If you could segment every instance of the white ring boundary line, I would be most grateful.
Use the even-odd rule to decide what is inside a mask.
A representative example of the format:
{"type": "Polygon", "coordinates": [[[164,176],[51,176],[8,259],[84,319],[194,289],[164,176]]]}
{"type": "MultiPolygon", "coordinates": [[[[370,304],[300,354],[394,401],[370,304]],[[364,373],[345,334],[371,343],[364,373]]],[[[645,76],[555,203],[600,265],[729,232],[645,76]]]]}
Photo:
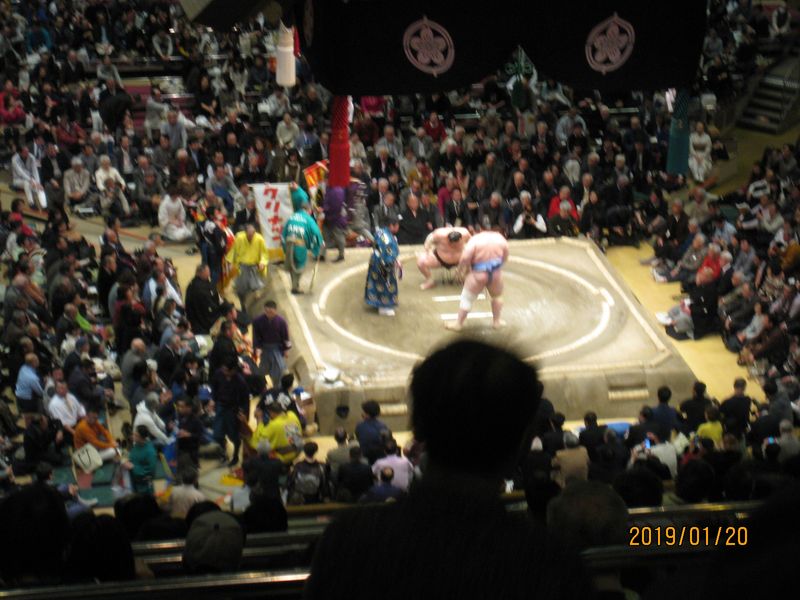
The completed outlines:
{"type": "MultiPolygon", "coordinates": [[[[585,345],[598,338],[607,328],[610,322],[610,306],[602,293],[602,289],[597,288],[580,276],[563,268],[538,260],[511,256],[508,260],[552,272],[575,282],[589,291],[592,296],[602,296],[602,313],[598,324],[587,334],[568,344],[525,358],[526,361],[533,362],[546,358],[557,356],[572,351],[585,345]]],[[[376,344],[354,334],[337,323],[331,316],[324,314],[328,299],[335,288],[339,286],[344,280],[367,270],[369,266],[361,264],[350,268],[337,275],[327,283],[320,296],[318,304],[313,307],[315,315],[318,319],[323,320],[338,333],[352,342],[372,350],[386,353],[396,357],[414,361],[423,360],[422,356],[415,353],[411,353],[376,344]]]]}
{"type": "Polygon", "coordinates": [[[611,275],[606,267],[600,259],[596,250],[586,246],[586,250],[591,260],[604,276],[608,282],[616,291],[620,295],[634,317],[649,337],[659,351],[669,351],[658,334],[653,329],[649,322],[644,318],[639,309],[630,299],[626,293],[621,288],[616,280],[611,275]]]}
{"type": "MultiPolygon", "coordinates": [[[[323,371],[331,367],[324,360],[318,346],[314,341],[306,320],[296,299],[293,295],[287,294],[290,305],[299,323],[302,334],[311,352],[314,361],[319,371],[323,371]]],[[[279,268],[278,273],[285,288],[288,289],[291,285],[291,279],[284,269],[279,268]]]]}

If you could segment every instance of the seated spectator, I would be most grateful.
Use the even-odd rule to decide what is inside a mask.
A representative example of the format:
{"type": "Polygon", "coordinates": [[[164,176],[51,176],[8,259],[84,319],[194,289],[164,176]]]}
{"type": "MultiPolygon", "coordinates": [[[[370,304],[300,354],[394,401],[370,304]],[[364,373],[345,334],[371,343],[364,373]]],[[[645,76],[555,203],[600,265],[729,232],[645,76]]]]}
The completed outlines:
{"type": "Polygon", "coordinates": [[[62,379],[55,382],[55,392],[48,405],[48,412],[53,419],[58,420],[61,424],[66,444],[72,445],[75,432],[75,428],[80,420],[86,416],[86,411],[83,405],[79,403],[75,396],[69,393],[67,383],[62,379]]]}
{"type": "Polygon", "coordinates": [[[3,532],[3,543],[0,547],[0,573],[5,586],[57,585],[61,583],[64,570],[64,559],[67,554],[70,532],[69,522],[63,499],[58,492],[49,485],[38,484],[23,487],[4,500],[0,517],[0,528],[3,532]]]}
{"type": "Polygon", "coordinates": [[[187,223],[185,210],[181,199],[176,195],[164,195],[159,205],[158,214],[159,224],[162,230],[164,238],[171,241],[182,242],[187,240],[193,237],[193,231],[187,223]]]}
{"type": "Polygon", "coordinates": [[[377,481],[383,468],[390,467],[393,472],[393,477],[391,481],[392,486],[398,488],[404,492],[408,491],[414,476],[414,470],[413,466],[409,460],[401,455],[396,441],[392,438],[386,443],[385,450],[386,455],[382,458],[376,460],[372,467],[373,475],[377,481]]]}
{"type": "Polygon", "coordinates": [[[93,407],[88,407],[85,418],[79,422],[75,429],[74,440],[75,449],[78,450],[87,444],[91,445],[97,450],[104,462],[113,460],[117,460],[120,454],[116,442],[108,429],[99,422],[97,410],[93,407]]]}
{"type": "Polygon", "coordinates": [[[186,571],[192,574],[205,574],[234,572],[239,568],[245,541],[245,535],[242,528],[233,516],[220,511],[213,511],[201,515],[192,522],[187,534],[183,554],[183,564],[186,571]]]}
{"type": "Polygon", "coordinates": [[[363,496],[358,500],[362,503],[383,503],[397,500],[405,494],[405,490],[393,484],[394,476],[394,472],[391,467],[383,467],[379,472],[379,478],[377,483],[369,488],[363,496]]]}
{"type": "Polygon", "coordinates": [[[613,488],[623,499],[629,509],[633,508],[661,506],[663,495],[663,482],[653,471],[642,465],[635,465],[617,476],[613,483],[613,488]]]}
{"type": "Polygon", "coordinates": [[[303,453],[302,460],[294,464],[287,483],[288,500],[289,504],[313,504],[321,502],[329,497],[329,486],[326,472],[323,464],[316,460],[315,456],[319,446],[314,442],[307,442],[303,447],[303,453]]]}
{"type": "Polygon", "coordinates": [[[697,437],[703,439],[708,439],[712,441],[715,447],[722,448],[723,427],[720,421],[720,411],[716,406],[711,405],[706,408],[705,415],[706,422],[702,423],[697,429],[697,437]]]}
{"type": "Polygon", "coordinates": [[[589,465],[589,456],[586,448],[580,445],[577,437],[570,432],[564,433],[564,440],[565,448],[557,451],[553,460],[553,466],[555,473],[555,480],[562,488],[567,486],[573,481],[584,481],[588,479],[589,465]]]}
{"type": "Polygon", "coordinates": [[[348,462],[339,466],[336,477],[336,500],[340,502],[355,502],[372,487],[374,482],[373,473],[366,460],[362,455],[360,447],[356,445],[348,448],[348,462]]]}
{"type": "Polygon", "coordinates": [[[184,519],[191,508],[198,503],[206,501],[206,497],[198,488],[198,473],[196,468],[190,464],[184,464],[178,471],[178,475],[179,485],[174,486],[170,494],[169,504],[170,514],[175,518],[184,519]]]}
{"type": "Polygon", "coordinates": [[[133,551],[122,523],[111,515],[96,515],[89,512],[80,515],[72,522],[72,532],[66,564],[66,580],[73,583],[106,582],[132,580],[136,578],[133,551]]]}
{"type": "MultiPolygon", "coordinates": [[[[611,546],[625,546],[629,541],[628,513],[625,503],[618,493],[607,486],[596,482],[576,482],[568,487],[557,497],[550,502],[547,509],[547,527],[570,547],[580,551],[592,548],[611,546]]],[[[619,571],[599,574],[594,577],[594,587],[597,594],[608,598],[628,595],[621,584],[619,571]]]]}

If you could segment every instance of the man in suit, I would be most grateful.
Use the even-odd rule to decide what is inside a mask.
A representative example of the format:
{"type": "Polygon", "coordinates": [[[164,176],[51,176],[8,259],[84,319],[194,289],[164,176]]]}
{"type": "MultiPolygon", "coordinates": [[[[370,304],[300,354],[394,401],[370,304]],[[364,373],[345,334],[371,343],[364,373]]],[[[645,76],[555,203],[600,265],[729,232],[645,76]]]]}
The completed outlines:
{"type": "Polygon", "coordinates": [[[399,212],[395,202],[395,195],[388,191],[383,197],[383,201],[374,208],[372,216],[373,220],[373,225],[375,229],[387,227],[392,220],[396,220],[399,216],[399,212]]]}
{"type": "Polygon", "coordinates": [[[244,230],[247,224],[254,224],[258,229],[258,216],[255,204],[255,197],[249,194],[245,204],[245,208],[236,212],[234,226],[234,233],[244,230]]]}
{"type": "Polygon", "coordinates": [[[397,236],[399,244],[423,244],[428,235],[433,229],[433,225],[430,214],[425,210],[420,208],[420,201],[417,195],[411,194],[408,197],[405,210],[401,213],[400,222],[400,229],[397,236]]]}
{"type": "Polygon", "coordinates": [[[590,411],[585,414],[584,419],[585,429],[579,433],[579,443],[586,448],[589,456],[592,461],[597,460],[597,449],[605,443],[605,433],[607,429],[607,425],[598,425],[596,413],[590,411]]]}
{"type": "Polygon", "coordinates": [[[377,155],[372,164],[371,173],[373,178],[379,179],[384,178],[388,180],[391,174],[397,171],[397,165],[395,159],[389,155],[389,149],[384,146],[377,147],[377,155]]]}
{"type": "Polygon", "coordinates": [[[63,185],[63,177],[65,172],[70,169],[70,161],[66,154],[53,144],[47,144],[45,155],[41,160],[40,172],[40,180],[44,187],[47,196],[51,202],[62,207],[64,200],[63,185]]]}
{"type": "Polygon", "coordinates": [[[221,301],[215,286],[210,280],[210,270],[207,264],[200,264],[196,270],[196,276],[189,284],[186,290],[186,298],[185,302],[186,316],[191,325],[192,331],[199,335],[207,335],[221,313],[222,309],[221,301]]]}

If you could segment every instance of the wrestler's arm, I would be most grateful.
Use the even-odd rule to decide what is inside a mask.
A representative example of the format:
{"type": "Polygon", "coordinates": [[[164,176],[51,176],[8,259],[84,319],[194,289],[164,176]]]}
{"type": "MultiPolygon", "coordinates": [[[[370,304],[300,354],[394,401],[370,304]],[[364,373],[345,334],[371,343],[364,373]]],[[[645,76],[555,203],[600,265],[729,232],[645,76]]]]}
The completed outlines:
{"type": "Polygon", "coordinates": [[[435,248],[435,239],[436,231],[429,233],[425,240],[424,245],[425,250],[429,252],[435,248]]]}
{"type": "Polygon", "coordinates": [[[467,244],[464,248],[460,258],[458,267],[461,273],[465,274],[469,272],[472,263],[475,250],[475,244],[467,244]]]}

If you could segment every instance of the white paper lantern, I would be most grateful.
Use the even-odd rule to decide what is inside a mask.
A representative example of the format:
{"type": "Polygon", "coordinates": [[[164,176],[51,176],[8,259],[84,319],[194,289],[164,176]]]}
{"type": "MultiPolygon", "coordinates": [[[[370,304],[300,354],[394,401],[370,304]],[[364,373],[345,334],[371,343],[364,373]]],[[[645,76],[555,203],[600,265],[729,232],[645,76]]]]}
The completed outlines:
{"type": "Polygon", "coordinates": [[[293,31],[281,24],[278,41],[277,52],[276,79],[278,85],[285,87],[293,87],[296,82],[296,66],[294,52],[294,42],[293,31]]]}

